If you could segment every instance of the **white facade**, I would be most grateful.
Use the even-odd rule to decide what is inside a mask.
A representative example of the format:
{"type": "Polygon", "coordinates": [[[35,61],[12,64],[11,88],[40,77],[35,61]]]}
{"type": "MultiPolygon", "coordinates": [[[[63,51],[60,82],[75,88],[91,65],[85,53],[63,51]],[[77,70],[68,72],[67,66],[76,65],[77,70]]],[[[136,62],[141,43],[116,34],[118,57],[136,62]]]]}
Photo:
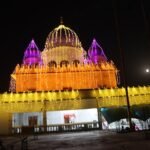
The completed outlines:
{"type": "MultiPolygon", "coordinates": [[[[97,122],[98,120],[98,113],[96,108],[92,108],[94,109],[86,109],[72,110],[54,111],[50,111],[46,113],[47,123],[47,125],[59,124],[72,123],[76,123],[97,122]]],[[[12,119],[12,126],[15,127],[20,126],[24,126],[39,125],[37,126],[43,125],[43,113],[41,112],[36,112],[32,113],[14,113],[12,119]]]]}

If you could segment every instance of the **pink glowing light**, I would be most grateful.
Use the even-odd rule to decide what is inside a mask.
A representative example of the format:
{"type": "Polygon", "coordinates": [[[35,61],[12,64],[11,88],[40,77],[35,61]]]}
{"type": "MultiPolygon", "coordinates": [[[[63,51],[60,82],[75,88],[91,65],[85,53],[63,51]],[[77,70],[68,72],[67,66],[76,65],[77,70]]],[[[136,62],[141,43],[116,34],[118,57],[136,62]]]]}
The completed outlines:
{"type": "Polygon", "coordinates": [[[99,63],[97,62],[107,61],[107,58],[101,46],[97,43],[96,39],[93,39],[91,46],[88,51],[88,53],[89,57],[93,63],[99,63]]]}
{"type": "Polygon", "coordinates": [[[42,64],[41,54],[38,47],[37,46],[34,40],[32,39],[25,51],[24,53],[23,64],[27,65],[42,64]]]}

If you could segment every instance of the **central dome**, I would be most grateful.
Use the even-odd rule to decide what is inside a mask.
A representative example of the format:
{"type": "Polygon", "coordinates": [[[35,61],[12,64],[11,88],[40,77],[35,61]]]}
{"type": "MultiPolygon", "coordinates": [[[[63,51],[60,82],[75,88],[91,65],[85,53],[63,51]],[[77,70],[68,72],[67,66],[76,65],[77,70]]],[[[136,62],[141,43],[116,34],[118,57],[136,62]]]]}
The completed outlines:
{"type": "Polygon", "coordinates": [[[81,46],[81,42],[80,42],[78,37],[76,33],[71,29],[70,28],[65,26],[66,25],[61,24],[52,31],[49,34],[46,40],[46,44],[45,47],[46,49],[50,49],[55,47],[64,46],[68,46],[80,48],[81,46]]]}
{"type": "Polygon", "coordinates": [[[67,27],[61,23],[58,27],[54,28],[49,34],[46,40],[45,47],[42,53],[42,57],[44,64],[49,64],[50,62],[54,62],[54,60],[57,64],[61,64],[59,63],[66,61],[70,63],[73,63],[74,61],[78,61],[81,63],[83,63],[85,54],[86,54],[85,50],[83,49],[80,41],[77,35],[73,30],[68,27],[67,27]]]}

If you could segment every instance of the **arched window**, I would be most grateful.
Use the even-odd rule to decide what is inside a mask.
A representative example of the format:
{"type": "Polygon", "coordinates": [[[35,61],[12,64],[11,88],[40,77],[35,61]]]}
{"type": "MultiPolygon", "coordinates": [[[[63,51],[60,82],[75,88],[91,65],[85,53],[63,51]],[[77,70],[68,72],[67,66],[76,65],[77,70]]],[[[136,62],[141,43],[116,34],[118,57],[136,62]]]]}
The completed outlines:
{"type": "Polygon", "coordinates": [[[66,68],[69,63],[67,60],[62,60],[60,63],[61,68],[62,66],[66,66],[66,68]]]}
{"type": "Polygon", "coordinates": [[[74,60],[73,63],[77,68],[77,65],[81,62],[78,60],[74,60]]]}
{"type": "Polygon", "coordinates": [[[51,61],[48,63],[49,67],[56,67],[57,65],[58,64],[54,61],[51,61]]]}

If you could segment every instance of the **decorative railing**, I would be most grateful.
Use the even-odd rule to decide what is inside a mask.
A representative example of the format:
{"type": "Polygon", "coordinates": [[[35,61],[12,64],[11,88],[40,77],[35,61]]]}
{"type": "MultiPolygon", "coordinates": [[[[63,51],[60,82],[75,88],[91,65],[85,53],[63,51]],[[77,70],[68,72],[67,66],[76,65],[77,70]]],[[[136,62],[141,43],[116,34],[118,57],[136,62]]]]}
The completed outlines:
{"type": "Polygon", "coordinates": [[[97,122],[90,122],[86,123],[84,122],[82,123],[74,123],[60,124],[56,124],[44,126],[21,126],[13,127],[12,130],[12,134],[30,134],[43,133],[60,132],[76,131],[80,131],[91,130],[98,129],[99,127],[99,123],[97,122]]]}

